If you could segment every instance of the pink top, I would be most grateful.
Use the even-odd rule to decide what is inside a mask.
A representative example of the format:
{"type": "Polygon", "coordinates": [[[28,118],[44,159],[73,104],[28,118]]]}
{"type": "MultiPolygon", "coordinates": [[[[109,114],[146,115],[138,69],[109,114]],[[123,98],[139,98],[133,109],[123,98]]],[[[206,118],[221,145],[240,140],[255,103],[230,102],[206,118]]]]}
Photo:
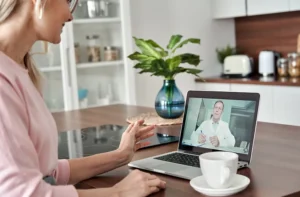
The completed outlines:
{"type": "Polygon", "coordinates": [[[60,196],[77,197],[78,195],[73,185],[67,185],[70,177],[70,168],[68,160],[58,160],[58,135],[55,122],[42,97],[33,84],[30,79],[27,70],[23,68],[3,53],[0,50],[0,196],[15,197],[35,197],[39,196],[52,197],[60,196]],[[60,186],[52,186],[44,181],[43,177],[48,175],[53,175],[60,186]]]}

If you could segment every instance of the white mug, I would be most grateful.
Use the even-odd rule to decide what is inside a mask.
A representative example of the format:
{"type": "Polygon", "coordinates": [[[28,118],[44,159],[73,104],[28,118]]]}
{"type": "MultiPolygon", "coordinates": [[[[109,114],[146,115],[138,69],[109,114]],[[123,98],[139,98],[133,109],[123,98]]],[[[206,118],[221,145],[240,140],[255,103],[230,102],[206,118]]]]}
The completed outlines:
{"type": "Polygon", "coordinates": [[[199,156],[202,173],[205,179],[209,186],[215,189],[224,189],[230,187],[235,176],[237,172],[238,162],[238,156],[236,153],[224,152],[210,152],[208,153],[204,153],[199,156]]]}

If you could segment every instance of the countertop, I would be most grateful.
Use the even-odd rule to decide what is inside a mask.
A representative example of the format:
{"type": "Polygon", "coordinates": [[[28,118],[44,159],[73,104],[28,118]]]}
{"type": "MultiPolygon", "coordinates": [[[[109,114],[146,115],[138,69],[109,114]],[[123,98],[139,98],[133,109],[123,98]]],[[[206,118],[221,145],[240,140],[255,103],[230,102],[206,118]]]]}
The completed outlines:
{"type": "MultiPolygon", "coordinates": [[[[266,85],[285,86],[299,86],[300,88],[300,78],[292,78],[286,77],[288,78],[267,77],[261,77],[257,76],[246,78],[229,78],[218,76],[214,77],[210,77],[204,78],[205,82],[204,83],[223,83],[230,84],[228,83],[235,84],[247,84],[262,85],[266,85]]],[[[195,79],[195,81],[199,83],[203,83],[200,79],[195,79]]]]}

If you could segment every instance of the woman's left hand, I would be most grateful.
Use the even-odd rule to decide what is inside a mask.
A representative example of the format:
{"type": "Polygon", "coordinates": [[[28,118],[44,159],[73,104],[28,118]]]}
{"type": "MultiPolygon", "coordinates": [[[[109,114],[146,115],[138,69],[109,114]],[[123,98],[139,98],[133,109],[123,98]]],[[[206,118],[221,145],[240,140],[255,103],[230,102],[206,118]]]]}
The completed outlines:
{"type": "Polygon", "coordinates": [[[135,124],[130,124],[126,130],[122,135],[121,141],[118,150],[123,153],[126,157],[127,164],[129,162],[130,162],[135,152],[139,149],[149,145],[151,143],[149,142],[141,141],[154,135],[153,129],[156,127],[154,126],[140,127],[143,125],[144,121],[145,120],[141,120],[134,123],[135,124]]]}

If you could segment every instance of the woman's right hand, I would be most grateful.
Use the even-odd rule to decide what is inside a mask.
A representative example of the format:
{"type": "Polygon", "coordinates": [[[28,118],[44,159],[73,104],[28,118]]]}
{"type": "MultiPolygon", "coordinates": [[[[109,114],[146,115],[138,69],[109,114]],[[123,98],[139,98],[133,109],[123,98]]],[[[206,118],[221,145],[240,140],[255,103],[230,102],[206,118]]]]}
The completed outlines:
{"type": "Polygon", "coordinates": [[[160,191],[161,189],[165,189],[167,183],[161,180],[157,177],[153,175],[139,171],[140,170],[135,170],[132,172],[120,182],[115,185],[114,187],[117,191],[120,197],[145,197],[153,193],[160,191]]]}

